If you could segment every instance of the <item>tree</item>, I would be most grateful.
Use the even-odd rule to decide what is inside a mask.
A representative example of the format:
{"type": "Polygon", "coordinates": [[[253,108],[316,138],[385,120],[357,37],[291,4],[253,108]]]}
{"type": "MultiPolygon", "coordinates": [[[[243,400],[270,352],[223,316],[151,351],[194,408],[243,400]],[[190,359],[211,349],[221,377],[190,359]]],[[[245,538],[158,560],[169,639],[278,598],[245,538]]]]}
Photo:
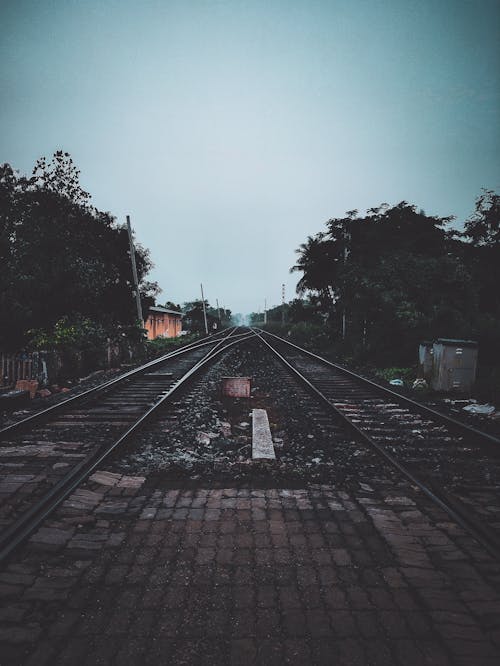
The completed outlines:
{"type": "MultiPolygon", "coordinates": [[[[58,150],[50,163],[43,158],[38,161],[30,178],[18,175],[7,163],[0,167],[0,256],[2,263],[0,290],[0,306],[4,314],[0,326],[0,348],[14,350],[29,343],[31,330],[49,335],[59,321],[85,320],[98,323],[107,335],[113,336],[119,326],[134,326],[136,322],[128,240],[126,228],[117,224],[109,213],[100,212],[89,204],[89,195],[79,186],[78,173],[69,155],[58,150]]],[[[157,289],[157,284],[144,281],[151,266],[149,253],[137,244],[135,257],[145,306],[157,289]]]]}
{"type": "Polygon", "coordinates": [[[483,189],[482,194],[477,198],[474,213],[465,223],[464,232],[461,236],[467,242],[462,244],[464,259],[471,273],[477,290],[478,308],[479,315],[473,329],[473,336],[479,340],[482,357],[492,359],[492,364],[497,366],[496,371],[500,377],[500,370],[498,366],[498,342],[500,335],[500,196],[492,191],[483,189]]]}
{"type": "Polygon", "coordinates": [[[295,251],[299,256],[295,265],[291,267],[290,272],[302,272],[303,274],[297,285],[297,295],[303,295],[310,290],[317,293],[325,310],[332,306],[334,298],[333,286],[336,279],[336,265],[339,258],[337,255],[338,249],[333,241],[324,233],[319,233],[314,236],[308,236],[306,243],[301,244],[295,251]]]}
{"type": "Polygon", "coordinates": [[[176,304],[170,301],[167,301],[164,305],[165,308],[168,309],[179,312],[182,312],[182,309],[179,304],[176,304]]]}
{"type": "MultiPolygon", "coordinates": [[[[184,303],[182,310],[184,313],[184,317],[183,321],[185,329],[194,333],[205,333],[205,325],[203,307],[203,301],[201,299],[184,303]]],[[[231,325],[232,319],[232,315],[231,310],[220,308],[218,309],[211,306],[207,300],[205,300],[205,309],[209,333],[231,325]]]]}
{"type": "Polygon", "coordinates": [[[482,193],[477,199],[474,214],[466,221],[464,237],[470,240],[473,245],[493,247],[500,245],[500,196],[491,190],[483,189],[482,193]]]}
{"type": "Polygon", "coordinates": [[[300,259],[292,270],[301,270],[304,275],[296,290],[301,294],[306,286],[317,298],[322,311],[329,316],[333,334],[340,339],[344,317],[347,327],[346,345],[353,350],[362,348],[373,353],[409,356],[420,338],[435,335],[461,336],[470,330],[477,299],[471,274],[461,255],[456,240],[444,228],[451,219],[427,216],[424,212],[404,201],[391,208],[384,204],[370,209],[361,218],[356,211],[349,211],[345,217],[331,219],[326,224],[328,231],[311,238],[299,249],[300,259]],[[326,306],[323,295],[328,290],[331,294],[331,306],[326,306]]]}

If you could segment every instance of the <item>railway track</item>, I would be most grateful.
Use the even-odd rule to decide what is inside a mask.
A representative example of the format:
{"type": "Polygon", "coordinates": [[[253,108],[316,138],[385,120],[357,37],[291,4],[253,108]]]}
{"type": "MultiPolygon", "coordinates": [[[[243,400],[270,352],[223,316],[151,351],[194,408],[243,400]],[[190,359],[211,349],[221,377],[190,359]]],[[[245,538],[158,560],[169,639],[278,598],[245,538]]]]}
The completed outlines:
{"type": "Polygon", "coordinates": [[[0,536],[0,561],[6,559],[21,542],[34,531],[53,510],[118,447],[127,441],[155,417],[159,409],[177,396],[198,373],[223,352],[254,335],[250,332],[240,332],[235,328],[225,333],[189,345],[129,372],[120,377],[71,398],[0,430],[0,459],[2,474],[0,485],[0,518],[2,529],[0,536]]]}
{"type": "MultiPolygon", "coordinates": [[[[500,557],[500,520],[498,494],[500,487],[500,440],[376,384],[270,333],[255,329],[264,346],[279,360],[337,421],[345,424],[357,439],[368,445],[416,486],[478,540],[495,557],[500,557]],[[461,487],[460,480],[464,476],[469,480],[467,488],[461,487]]],[[[317,418],[327,420],[329,416],[318,414],[317,418]]]]}
{"type": "Polygon", "coordinates": [[[329,431],[347,428],[357,441],[361,440],[471,533],[496,557],[500,554],[499,515],[488,511],[495,503],[490,496],[500,484],[500,458],[495,439],[356,375],[278,337],[258,330],[245,332],[233,329],[227,333],[189,345],[107,383],[0,430],[0,456],[4,477],[0,490],[4,489],[8,501],[0,505],[0,515],[3,531],[0,537],[0,560],[6,558],[59,504],[113,452],[120,454],[124,444],[148,424],[154,429],[159,408],[178,399],[179,392],[213,360],[227,350],[252,337],[258,340],[314,398],[317,409],[309,407],[312,417],[329,431]],[[464,493],[453,480],[466,468],[466,478],[473,480],[473,488],[464,493]]]}
{"type": "MultiPolygon", "coordinates": [[[[300,663],[323,664],[337,658],[336,643],[346,646],[344,663],[404,664],[409,662],[496,664],[498,660],[499,567],[472,536],[445,515],[453,510],[436,496],[436,506],[422,494],[419,445],[413,451],[415,468],[404,474],[412,446],[429,432],[430,450],[438,451],[443,424],[414,411],[420,423],[411,443],[397,424],[408,421],[395,397],[385,393],[388,423],[398,426],[400,449],[388,429],[363,413],[381,397],[366,384],[345,384],[320,371],[329,365],[272,336],[235,332],[216,349],[219,339],[199,350],[200,360],[182,355],[145,372],[140,381],[176,384],[174,365],[184,359],[178,375],[185,381],[124,447],[118,442],[135,421],[125,416],[134,405],[133,395],[126,395],[123,419],[110,420],[101,409],[106,398],[110,415],[120,403],[113,391],[96,398],[96,413],[83,410],[71,420],[64,410],[37,423],[38,434],[49,447],[54,431],[62,436],[50,462],[59,465],[69,453],[81,453],[81,449],[64,449],[64,442],[76,446],[83,432],[90,440],[106,429],[116,445],[111,455],[94,457],[96,472],[65,489],[67,500],[40,525],[46,506],[35,516],[40,526],[26,548],[18,548],[1,569],[8,602],[3,628],[2,657],[6,664],[159,662],[232,663],[239,661],[232,644],[265,643],[271,634],[278,648],[262,653],[262,663],[296,661],[297,635],[305,646],[300,663]],[[277,455],[276,462],[252,463],[249,407],[267,409],[277,455]],[[230,401],[219,394],[222,376],[252,376],[252,398],[230,401]],[[195,449],[197,465],[182,476],[174,456],[195,449]],[[395,466],[377,451],[388,443],[392,458],[401,458],[395,466]],[[362,432],[373,435],[375,446],[363,446],[362,432]],[[69,438],[71,423],[75,424],[73,442],[69,438]],[[295,652],[284,652],[290,642],[295,652]]],[[[443,446],[466,446],[465,437],[454,430],[443,437],[443,446]]],[[[35,438],[32,426],[17,431],[19,451],[35,438]]]]}

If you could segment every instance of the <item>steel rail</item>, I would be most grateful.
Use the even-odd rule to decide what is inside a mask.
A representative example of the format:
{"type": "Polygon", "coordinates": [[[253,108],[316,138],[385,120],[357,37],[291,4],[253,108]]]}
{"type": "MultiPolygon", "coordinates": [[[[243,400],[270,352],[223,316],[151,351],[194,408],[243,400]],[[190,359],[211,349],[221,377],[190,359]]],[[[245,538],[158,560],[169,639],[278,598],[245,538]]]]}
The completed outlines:
{"type": "MultiPolygon", "coordinates": [[[[150,369],[165,362],[175,357],[205,346],[210,345],[217,341],[212,335],[210,338],[204,338],[198,341],[193,342],[140,366],[104,383],[62,401],[43,410],[37,412],[21,420],[0,429],[0,440],[14,432],[34,423],[45,419],[58,412],[63,411],[69,406],[80,402],[84,402],[90,398],[105,392],[135,376],[138,376],[150,369]]],[[[239,327],[232,327],[223,339],[229,337],[235,333],[239,327]]],[[[238,336],[247,335],[244,333],[239,333],[238,336]]]]}
{"type": "Polygon", "coordinates": [[[299,380],[313,394],[332,412],[353,431],[355,435],[375,450],[413,484],[417,486],[429,499],[443,510],[458,524],[478,541],[493,558],[500,558],[500,537],[489,528],[484,526],[477,522],[477,517],[473,516],[467,509],[443,491],[434,489],[419,479],[405,466],[398,461],[394,456],[373,440],[346,415],[340,410],[310,381],[264,338],[261,333],[256,332],[257,336],[273,353],[299,380]]]}
{"type": "Polygon", "coordinates": [[[329,366],[358,381],[369,385],[379,392],[384,393],[399,402],[409,405],[415,410],[447,425],[461,433],[465,432],[477,439],[484,441],[486,443],[500,447],[500,438],[494,436],[477,429],[447,415],[431,408],[410,398],[355,373],[309,351],[281,337],[262,329],[252,328],[252,330],[258,331],[263,334],[274,337],[282,343],[294,348],[325,365],[329,366]]]}
{"type": "Polygon", "coordinates": [[[219,341],[215,348],[209,351],[205,357],[198,362],[188,371],[182,377],[167,393],[121,435],[118,439],[81,461],[71,470],[37,502],[5,530],[0,535],[0,563],[7,559],[14,550],[41,524],[43,520],[55,510],[81,482],[90,476],[99,465],[119,446],[129,439],[142,426],[147,422],[158,409],[171,399],[192,378],[205,366],[216,357],[224,352],[229,348],[255,336],[251,331],[237,336],[237,340],[230,340],[235,329],[231,333],[219,341]]]}

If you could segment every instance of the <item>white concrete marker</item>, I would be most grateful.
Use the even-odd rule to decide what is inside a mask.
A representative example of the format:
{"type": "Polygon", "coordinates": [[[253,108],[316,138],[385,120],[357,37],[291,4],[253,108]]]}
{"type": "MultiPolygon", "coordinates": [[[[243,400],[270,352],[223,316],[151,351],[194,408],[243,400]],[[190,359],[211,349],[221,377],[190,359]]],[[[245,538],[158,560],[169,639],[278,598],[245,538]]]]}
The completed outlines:
{"type": "Polygon", "coordinates": [[[273,460],[276,458],[267,414],[266,410],[262,409],[252,409],[252,458],[262,460],[273,460]]]}

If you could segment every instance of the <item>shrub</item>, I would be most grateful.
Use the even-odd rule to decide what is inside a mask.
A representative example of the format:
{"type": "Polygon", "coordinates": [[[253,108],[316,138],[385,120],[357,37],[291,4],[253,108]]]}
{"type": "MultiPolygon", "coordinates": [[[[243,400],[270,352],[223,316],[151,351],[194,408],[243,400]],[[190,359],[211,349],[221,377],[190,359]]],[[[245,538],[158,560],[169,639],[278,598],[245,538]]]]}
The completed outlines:
{"type": "Polygon", "coordinates": [[[146,355],[148,359],[153,359],[173,351],[182,346],[186,345],[199,339],[201,335],[195,334],[191,334],[174,338],[157,338],[153,340],[148,340],[146,343],[146,355]]]}
{"type": "Polygon", "coordinates": [[[416,375],[416,371],[414,367],[389,367],[376,370],[377,376],[387,381],[390,381],[394,379],[402,379],[406,383],[408,383],[415,379],[416,375]]]}

